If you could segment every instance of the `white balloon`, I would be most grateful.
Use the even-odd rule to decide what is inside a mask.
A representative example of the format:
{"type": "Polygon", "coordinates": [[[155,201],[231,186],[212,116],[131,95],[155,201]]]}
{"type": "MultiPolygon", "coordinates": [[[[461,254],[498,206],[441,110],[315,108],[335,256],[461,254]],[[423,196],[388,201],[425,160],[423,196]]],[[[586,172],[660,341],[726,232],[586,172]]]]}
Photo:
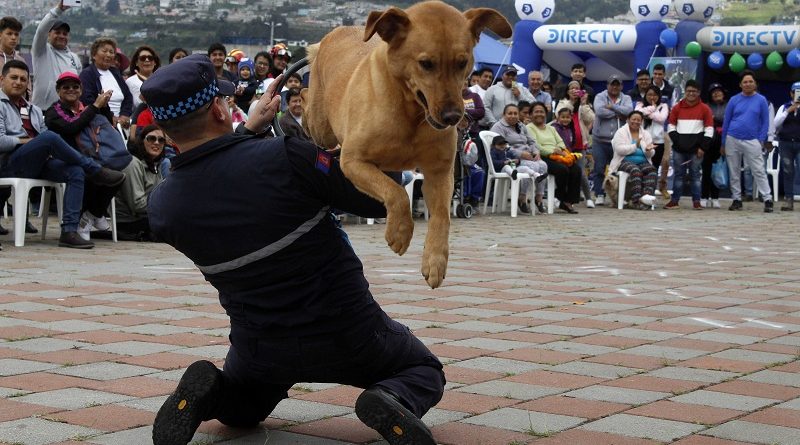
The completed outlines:
{"type": "Polygon", "coordinates": [[[718,0],[676,0],[674,4],[678,17],[682,20],[689,20],[693,21],[704,22],[711,18],[715,11],[718,4],[718,0]]]}
{"type": "Polygon", "coordinates": [[[637,21],[657,21],[662,20],[666,17],[670,10],[671,0],[630,0],[630,8],[637,21]]]}
{"type": "Polygon", "coordinates": [[[555,4],[555,0],[515,0],[515,7],[518,15],[521,20],[531,20],[544,23],[551,18],[554,12],[555,4]]]}

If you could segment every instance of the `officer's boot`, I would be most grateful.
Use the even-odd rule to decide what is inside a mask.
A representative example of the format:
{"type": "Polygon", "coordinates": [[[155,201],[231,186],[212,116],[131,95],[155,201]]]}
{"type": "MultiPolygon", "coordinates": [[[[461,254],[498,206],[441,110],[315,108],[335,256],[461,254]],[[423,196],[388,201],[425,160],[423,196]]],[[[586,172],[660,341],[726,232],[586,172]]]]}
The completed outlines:
{"type": "Polygon", "coordinates": [[[785,199],[785,204],[781,207],[781,211],[793,211],[794,207],[794,200],[793,196],[787,196],[785,199]]]}
{"type": "Polygon", "coordinates": [[[185,445],[190,442],[202,420],[207,420],[207,415],[212,411],[221,390],[221,373],[212,362],[205,361],[198,361],[190,365],[182,377],[175,391],[164,403],[158,412],[153,427],[153,445],[185,445]]]}
{"type": "Polygon", "coordinates": [[[395,395],[385,390],[378,388],[364,390],[357,400],[355,406],[355,411],[358,417],[363,423],[379,432],[390,445],[436,445],[431,433],[425,424],[401,404],[395,395]]]}

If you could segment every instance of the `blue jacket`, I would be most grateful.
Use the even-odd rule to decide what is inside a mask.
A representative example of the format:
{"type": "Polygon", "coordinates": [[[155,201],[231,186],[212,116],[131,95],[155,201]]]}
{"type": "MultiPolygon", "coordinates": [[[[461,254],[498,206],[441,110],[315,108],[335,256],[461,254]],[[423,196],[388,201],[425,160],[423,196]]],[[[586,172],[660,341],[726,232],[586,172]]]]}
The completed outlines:
{"type": "Polygon", "coordinates": [[[289,137],[262,139],[231,134],[217,138],[172,158],[172,172],[150,195],[147,211],[152,231],[195,263],[210,283],[219,291],[220,302],[230,317],[233,329],[245,329],[264,337],[331,334],[382,313],[369,291],[362,265],[343,232],[336,225],[328,209],[332,207],[367,217],[381,217],[386,214],[383,205],[358,191],[343,175],[336,160],[310,143],[289,137]]]}
{"type": "MultiPolygon", "coordinates": [[[[82,93],[80,100],[84,105],[88,106],[94,103],[102,89],[99,72],[94,64],[90,64],[82,70],[79,76],[81,81],[82,93]]],[[[116,80],[124,96],[121,106],[120,112],[120,116],[131,116],[133,111],[133,97],[128,87],[119,70],[112,66],[109,70],[116,80]]]]}
{"type": "MultiPolygon", "coordinates": [[[[21,116],[19,111],[4,92],[0,89],[0,166],[4,165],[10,153],[14,151],[20,143],[20,138],[24,138],[28,137],[28,132],[24,129],[21,116]]],[[[41,108],[27,102],[29,110],[29,114],[33,128],[40,134],[47,130],[41,108]]]]}
{"type": "Polygon", "coordinates": [[[763,143],[767,141],[770,123],[769,108],[765,97],[757,93],[751,96],[745,96],[740,93],[730,99],[726,108],[723,126],[721,135],[722,141],[722,146],[726,146],[726,139],[728,135],[740,140],[756,140],[763,143]]]}

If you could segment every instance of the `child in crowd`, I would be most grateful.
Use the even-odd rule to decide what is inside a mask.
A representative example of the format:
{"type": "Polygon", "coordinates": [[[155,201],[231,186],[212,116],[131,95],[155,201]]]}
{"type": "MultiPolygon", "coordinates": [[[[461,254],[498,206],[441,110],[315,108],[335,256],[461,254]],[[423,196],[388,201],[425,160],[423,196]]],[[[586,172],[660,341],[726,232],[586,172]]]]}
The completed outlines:
{"type": "Polygon", "coordinates": [[[287,94],[290,89],[294,88],[298,89],[302,89],[302,79],[299,73],[291,73],[287,78],[284,86],[281,92],[281,111],[285,113],[288,106],[287,94]]]}
{"type": "Polygon", "coordinates": [[[238,65],[239,79],[237,83],[237,87],[235,93],[235,99],[237,106],[241,109],[249,109],[250,103],[254,96],[259,83],[255,78],[254,74],[255,70],[252,60],[248,58],[242,58],[238,65]]]}
{"type": "Polygon", "coordinates": [[[230,109],[231,117],[233,125],[233,129],[236,129],[240,122],[247,122],[247,115],[236,103],[233,97],[228,97],[228,105],[230,109]]]}
{"type": "Polygon", "coordinates": [[[514,159],[509,157],[509,144],[503,136],[495,136],[492,141],[492,147],[491,154],[492,162],[496,171],[508,174],[516,181],[518,173],[525,173],[534,176],[538,173],[533,169],[520,163],[520,159],[514,159]]]}
{"type": "MultiPolygon", "coordinates": [[[[578,145],[575,135],[575,129],[576,121],[571,109],[562,106],[557,113],[556,120],[551,123],[564,142],[566,147],[572,152],[576,154],[583,154],[586,147],[578,145]]],[[[581,188],[585,199],[591,202],[591,190],[589,186],[587,174],[585,166],[585,156],[578,156],[577,161],[581,170],[581,188]]],[[[594,204],[589,205],[587,202],[587,207],[592,208],[594,204]]]]}

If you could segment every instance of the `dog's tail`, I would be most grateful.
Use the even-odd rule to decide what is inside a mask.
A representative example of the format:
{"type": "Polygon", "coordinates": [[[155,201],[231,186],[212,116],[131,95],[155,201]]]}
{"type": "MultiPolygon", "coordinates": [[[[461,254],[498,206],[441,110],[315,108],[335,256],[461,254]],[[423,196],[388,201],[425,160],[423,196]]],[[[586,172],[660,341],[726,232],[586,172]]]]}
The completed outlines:
{"type": "Polygon", "coordinates": [[[308,62],[309,66],[311,66],[316,58],[317,55],[319,50],[320,45],[321,44],[317,43],[307,47],[306,52],[306,58],[308,62]]]}

